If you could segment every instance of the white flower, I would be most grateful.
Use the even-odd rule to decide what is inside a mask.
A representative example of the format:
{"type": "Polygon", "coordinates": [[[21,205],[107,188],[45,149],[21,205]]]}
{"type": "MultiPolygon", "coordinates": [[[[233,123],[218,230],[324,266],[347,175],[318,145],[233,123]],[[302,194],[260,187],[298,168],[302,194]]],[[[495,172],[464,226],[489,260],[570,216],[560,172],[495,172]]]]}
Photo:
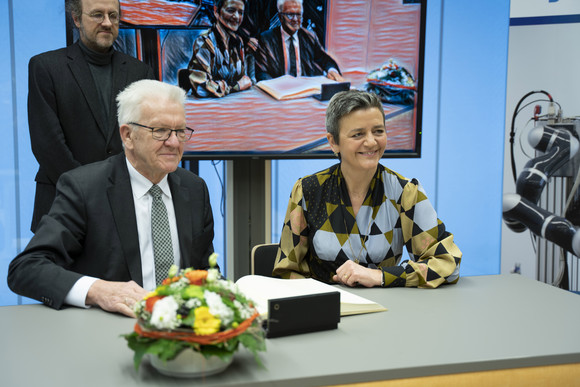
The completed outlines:
{"type": "Polygon", "coordinates": [[[206,280],[208,282],[213,282],[217,281],[220,277],[220,275],[219,270],[215,269],[210,269],[209,268],[208,273],[206,280]]]}
{"type": "Polygon", "coordinates": [[[204,297],[206,301],[209,308],[210,313],[215,316],[219,318],[224,326],[228,326],[233,321],[234,317],[234,312],[227,306],[223,302],[220,295],[214,292],[209,291],[205,290],[204,293],[204,297]]]}
{"type": "Polygon", "coordinates": [[[133,310],[136,316],[139,316],[142,312],[144,308],[145,302],[146,301],[142,300],[134,303],[133,310]]]}
{"type": "Polygon", "coordinates": [[[237,286],[234,282],[227,280],[223,280],[222,283],[222,287],[226,290],[228,290],[236,294],[239,294],[240,292],[239,288],[237,286]]]}
{"type": "Polygon", "coordinates": [[[235,307],[237,308],[240,314],[241,318],[245,320],[249,318],[253,315],[253,310],[248,307],[248,306],[241,303],[237,300],[233,301],[235,307]]]}
{"type": "Polygon", "coordinates": [[[202,305],[202,301],[196,298],[190,298],[192,299],[189,299],[185,302],[185,306],[189,309],[194,309],[202,305]]]}
{"type": "Polygon", "coordinates": [[[189,285],[189,280],[183,281],[181,279],[177,281],[170,284],[169,287],[175,294],[177,291],[182,289],[189,285]]]}
{"type": "Polygon", "coordinates": [[[177,313],[178,305],[173,297],[164,297],[155,303],[152,314],[151,319],[151,324],[159,329],[173,329],[177,327],[180,323],[177,318],[177,313]]]}

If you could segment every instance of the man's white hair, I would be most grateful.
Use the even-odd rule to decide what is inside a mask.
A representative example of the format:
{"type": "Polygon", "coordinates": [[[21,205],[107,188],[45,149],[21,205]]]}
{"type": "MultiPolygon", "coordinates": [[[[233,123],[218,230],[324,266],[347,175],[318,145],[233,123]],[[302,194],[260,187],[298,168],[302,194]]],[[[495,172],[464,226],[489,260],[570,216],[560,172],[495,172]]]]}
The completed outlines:
{"type": "Polygon", "coordinates": [[[303,0],[277,0],[277,8],[279,12],[281,12],[285,3],[288,2],[296,2],[300,4],[302,7],[303,3],[303,0]]]}
{"type": "Polygon", "coordinates": [[[116,98],[118,110],[118,120],[119,126],[132,122],[138,122],[142,118],[141,105],[145,102],[152,101],[159,103],[166,101],[178,103],[184,106],[186,97],[185,91],[179,87],[155,80],[146,79],[134,82],[121,91],[116,98]]]}

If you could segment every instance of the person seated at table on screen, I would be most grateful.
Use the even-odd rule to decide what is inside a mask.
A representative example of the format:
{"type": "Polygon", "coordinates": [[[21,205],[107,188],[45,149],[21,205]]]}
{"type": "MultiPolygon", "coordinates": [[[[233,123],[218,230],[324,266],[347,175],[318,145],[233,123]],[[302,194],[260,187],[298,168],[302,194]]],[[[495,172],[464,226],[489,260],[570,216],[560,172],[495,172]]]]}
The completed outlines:
{"type": "Polygon", "coordinates": [[[194,94],[198,97],[223,97],[231,93],[249,89],[252,85],[252,81],[246,70],[245,52],[243,39],[236,33],[242,22],[244,14],[245,2],[241,0],[216,0],[214,7],[214,13],[216,21],[212,27],[197,38],[193,45],[193,54],[188,66],[190,80],[194,94]]]}
{"type": "Polygon", "coordinates": [[[167,277],[168,269],[174,264],[181,268],[209,269],[209,257],[213,252],[213,219],[207,186],[203,180],[189,171],[178,167],[183,153],[184,144],[191,136],[193,130],[186,127],[185,106],[185,92],[179,87],[152,80],[141,80],[133,83],[117,95],[119,132],[125,152],[105,160],[79,167],[65,173],[59,178],[56,188],[56,197],[48,214],[42,217],[37,231],[23,252],[9,264],[8,285],[15,293],[38,300],[55,309],[59,309],[65,304],[81,307],[96,305],[105,310],[134,316],[132,306],[167,277]]]}
{"type": "Polygon", "coordinates": [[[439,219],[420,183],[415,179],[408,179],[380,164],[387,142],[384,113],[381,101],[375,94],[356,90],[337,93],[330,101],[326,114],[327,140],[341,162],[327,169],[299,179],[293,187],[283,227],[273,275],[288,278],[310,277],[329,283],[341,283],[349,286],[382,287],[402,286],[435,288],[442,284],[458,282],[462,253],[454,243],[453,236],[439,219]],[[400,263],[404,246],[407,250],[411,259],[400,263]]]}
{"type": "Polygon", "coordinates": [[[317,76],[324,75],[328,78],[338,81],[345,81],[340,73],[338,65],[334,59],[326,53],[315,34],[302,27],[303,7],[303,0],[277,0],[277,6],[281,26],[266,31],[260,35],[258,51],[256,55],[256,80],[260,81],[279,77],[286,74],[294,76],[317,76]]]}

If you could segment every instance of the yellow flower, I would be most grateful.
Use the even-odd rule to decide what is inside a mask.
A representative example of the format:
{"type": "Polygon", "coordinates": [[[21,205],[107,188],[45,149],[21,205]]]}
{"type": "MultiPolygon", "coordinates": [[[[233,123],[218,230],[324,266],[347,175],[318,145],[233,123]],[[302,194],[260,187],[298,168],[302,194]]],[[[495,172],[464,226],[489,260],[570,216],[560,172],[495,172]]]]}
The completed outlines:
{"type": "Polygon", "coordinates": [[[193,326],[195,333],[199,335],[209,335],[218,332],[221,324],[221,321],[210,313],[208,306],[201,306],[194,310],[195,320],[193,326]]]}
{"type": "Polygon", "coordinates": [[[157,296],[157,292],[156,291],[152,291],[148,293],[143,299],[145,300],[152,297],[157,296]]]}

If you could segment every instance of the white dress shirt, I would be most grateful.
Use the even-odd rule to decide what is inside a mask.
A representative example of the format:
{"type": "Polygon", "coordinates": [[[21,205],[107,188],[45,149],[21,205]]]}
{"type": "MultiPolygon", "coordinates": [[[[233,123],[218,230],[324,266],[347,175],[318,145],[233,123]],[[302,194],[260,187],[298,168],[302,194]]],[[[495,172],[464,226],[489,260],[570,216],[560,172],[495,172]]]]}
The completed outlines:
{"type": "MultiPolygon", "coordinates": [[[[283,47],[284,45],[284,54],[285,70],[285,74],[289,74],[290,65],[289,60],[289,51],[290,39],[292,39],[295,47],[296,57],[296,61],[297,77],[301,76],[301,65],[300,50],[299,45],[298,32],[294,33],[293,35],[289,35],[283,28],[281,28],[283,47]]],[[[334,71],[338,73],[338,69],[332,67],[327,70],[323,72],[325,76],[330,72],[334,71]]]]}

